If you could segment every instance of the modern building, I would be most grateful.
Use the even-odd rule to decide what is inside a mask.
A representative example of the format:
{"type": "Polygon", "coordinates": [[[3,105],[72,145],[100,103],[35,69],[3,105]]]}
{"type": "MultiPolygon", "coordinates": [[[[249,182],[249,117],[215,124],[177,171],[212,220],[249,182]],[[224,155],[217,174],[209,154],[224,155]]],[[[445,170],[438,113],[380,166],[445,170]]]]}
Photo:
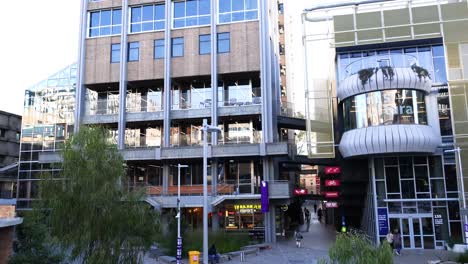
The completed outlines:
{"type": "Polygon", "coordinates": [[[209,222],[212,229],[221,229],[231,232],[247,232],[268,242],[275,241],[277,235],[281,236],[290,223],[286,215],[299,214],[288,209],[298,165],[291,162],[297,153],[294,142],[294,130],[302,129],[305,136],[305,120],[287,111],[282,111],[280,57],[283,52],[280,42],[281,22],[278,2],[267,0],[196,0],[188,1],[152,0],[94,1],[82,0],[79,61],[26,91],[25,108],[21,141],[21,157],[18,181],[18,208],[23,209],[30,208],[37,197],[37,188],[41,173],[59,173],[54,163],[61,161],[58,152],[67,136],[87,125],[102,125],[110,130],[109,140],[117,145],[128,165],[129,187],[146,188],[148,196],[147,202],[162,212],[163,219],[167,222],[174,218],[177,204],[177,187],[180,183],[182,196],[181,203],[183,220],[192,228],[201,228],[203,208],[202,190],[203,174],[203,147],[202,124],[205,119],[209,124],[220,128],[221,132],[209,134],[208,159],[209,222]],[[263,214],[260,209],[260,185],[263,180],[269,183],[269,211],[263,214]],[[178,164],[188,166],[178,169],[178,164]]]}
{"type": "Polygon", "coordinates": [[[12,247],[13,243],[15,226],[22,223],[22,218],[16,217],[15,211],[16,203],[15,196],[16,198],[16,182],[18,171],[18,162],[20,142],[21,116],[14,114],[0,111],[0,246],[0,263],[6,263],[12,251],[12,247]]]}
{"type": "MultiPolygon", "coordinates": [[[[333,110],[332,136],[336,146],[336,161],[341,167],[341,189],[337,200],[339,207],[334,210],[337,225],[344,221],[346,225],[363,229],[378,242],[384,239],[389,230],[400,229],[404,248],[443,248],[448,239],[464,241],[463,224],[467,224],[466,218],[465,175],[468,159],[464,156],[466,149],[467,100],[466,95],[468,33],[464,29],[468,27],[468,1],[407,1],[393,0],[387,1],[350,1],[321,4],[305,10],[302,17],[305,36],[306,68],[305,76],[306,114],[308,121],[320,120],[318,113],[324,109],[333,110]],[[326,90],[329,95],[329,101],[312,96],[317,92],[326,90]]],[[[325,142],[308,126],[308,146],[325,142]]]]}

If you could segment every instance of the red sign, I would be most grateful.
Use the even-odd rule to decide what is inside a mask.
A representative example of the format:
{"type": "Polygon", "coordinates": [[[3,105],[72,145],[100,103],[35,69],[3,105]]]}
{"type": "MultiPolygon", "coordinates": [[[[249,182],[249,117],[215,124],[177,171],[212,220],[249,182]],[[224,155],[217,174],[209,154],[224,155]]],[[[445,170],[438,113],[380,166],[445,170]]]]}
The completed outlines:
{"type": "Polygon", "coordinates": [[[307,190],[305,189],[294,189],[294,194],[297,195],[307,195],[307,190]]]}
{"type": "Polygon", "coordinates": [[[337,208],[338,206],[338,202],[326,202],[325,205],[326,208],[337,208]]]}
{"type": "Polygon", "coordinates": [[[325,197],[328,198],[337,198],[339,195],[339,193],[335,191],[336,192],[325,192],[325,197]]]}
{"type": "Polygon", "coordinates": [[[341,171],[340,167],[336,166],[332,166],[328,167],[325,167],[325,174],[329,175],[330,174],[337,174],[341,173],[341,171]]]}
{"type": "Polygon", "coordinates": [[[340,186],[340,181],[338,180],[325,180],[325,186],[328,187],[340,186]]]}

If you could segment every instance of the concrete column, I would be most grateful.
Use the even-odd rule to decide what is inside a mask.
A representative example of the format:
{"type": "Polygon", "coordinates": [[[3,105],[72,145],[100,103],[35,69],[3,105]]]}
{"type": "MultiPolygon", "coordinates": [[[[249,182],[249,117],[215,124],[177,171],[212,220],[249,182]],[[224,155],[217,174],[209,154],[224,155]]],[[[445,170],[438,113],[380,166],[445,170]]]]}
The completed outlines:
{"type": "Polygon", "coordinates": [[[170,132],[171,122],[170,118],[171,106],[171,24],[172,16],[171,12],[172,6],[172,0],[165,0],[165,18],[166,16],[165,25],[165,38],[164,47],[165,51],[164,62],[164,90],[163,92],[164,96],[163,101],[164,109],[163,132],[163,138],[162,147],[170,147],[170,132]]]}
{"type": "Polygon", "coordinates": [[[12,253],[13,235],[14,231],[14,227],[3,227],[5,228],[0,228],[0,246],[1,244],[0,251],[0,263],[7,263],[10,255],[12,253]]]}
{"type": "Polygon", "coordinates": [[[126,106],[127,84],[127,60],[128,46],[127,42],[128,14],[128,0],[122,0],[122,27],[120,47],[121,48],[120,55],[120,68],[119,91],[119,108],[118,131],[118,146],[119,150],[125,149],[125,140],[126,118],[126,106]]]}
{"type": "Polygon", "coordinates": [[[218,211],[217,209],[213,209],[212,212],[212,231],[216,231],[215,232],[219,230],[219,218],[218,211]]]}
{"type": "Polygon", "coordinates": [[[273,109],[271,103],[273,99],[272,94],[271,69],[271,53],[270,40],[268,32],[268,2],[265,0],[260,0],[259,12],[260,16],[260,32],[259,36],[260,40],[260,47],[261,82],[262,104],[262,125],[263,143],[273,142],[273,131],[272,121],[273,109]]]}
{"type": "MultiPolygon", "coordinates": [[[[217,103],[218,82],[217,73],[217,17],[217,6],[218,0],[211,0],[211,43],[211,80],[212,94],[211,117],[211,126],[217,126],[218,122],[217,103]]],[[[212,145],[217,145],[218,132],[212,132],[211,135],[212,145]]]]}
{"type": "Polygon", "coordinates": [[[79,48],[78,60],[77,75],[77,79],[75,95],[75,111],[74,116],[75,120],[74,129],[74,133],[78,133],[85,109],[84,104],[85,103],[86,87],[84,86],[85,78],[85,61],[86,47],[87,25],[87,12],[88,0],[82,0],[80,9],[81,13],[80,20],[80,32],[78,50],[79,48]]]}
{"type": "Polygon", "coordinates": [[[212,191],[211,195],[213,196],[217,196],[217,187],[218,183],[217,176],[217,167],[218,163],[217,162],[213,160],[211,164],[211,168],[212,182],[212,191]]]}

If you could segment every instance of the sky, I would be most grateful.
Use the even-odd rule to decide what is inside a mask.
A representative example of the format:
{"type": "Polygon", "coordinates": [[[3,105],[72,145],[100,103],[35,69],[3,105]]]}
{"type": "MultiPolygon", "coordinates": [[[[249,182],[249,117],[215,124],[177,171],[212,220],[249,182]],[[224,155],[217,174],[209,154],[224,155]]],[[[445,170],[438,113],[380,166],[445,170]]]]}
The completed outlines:
{"type": "Polygon", "coordinates": [[[0,110],[21,115],[23,114],[23,103],[25,90],[77,60],[78,50],[80,0],[25,0],[21,1],[3,1],[0,10],[0,30],[1,34],[0,49],[0,110]]]}

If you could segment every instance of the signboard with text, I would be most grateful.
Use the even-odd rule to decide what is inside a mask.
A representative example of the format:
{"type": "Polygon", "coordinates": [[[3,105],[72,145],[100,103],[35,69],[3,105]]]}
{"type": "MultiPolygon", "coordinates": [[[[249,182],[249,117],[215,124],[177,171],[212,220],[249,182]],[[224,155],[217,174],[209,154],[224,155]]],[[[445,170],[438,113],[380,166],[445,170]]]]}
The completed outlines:
{"type": "Polygon", "coordinates": [[[335,198],[339,197],[339,193],[336,191],[332,191],[334,192],[325,192],[325,197],[328,198],[335,198]]]}
{"type": "Polygon", "coordinates": [[[387,208],[378,208],[378,219],[379,235],[382,236],[387,235],[389,230],[388,223],[388,213],[387,208]]]}
{"type": "Polygon", "coordinates": [[[294,188],[294,194],[297,195],[307,195],[307,190],[305,189],[300,189],[296,188],[295,190],[294,188]]]}
{"type": "Polygon", "coordinates": [[[338,206],[338,202],[326,202],[325,205],[326,208],[337,208],[338,206]]]}
{"type": "Polygon", "coordinates": [[[340,186],[340,180],[325,180],[325,186],[328,187],[340,186]]]}
{"type": "Polygon", "coordinates": [[[329,167],[325,167],[325,174],[329,175],[332,174],[340,174],[341,172],[341,168],[338,166],[327,166],[329,167]]]}

